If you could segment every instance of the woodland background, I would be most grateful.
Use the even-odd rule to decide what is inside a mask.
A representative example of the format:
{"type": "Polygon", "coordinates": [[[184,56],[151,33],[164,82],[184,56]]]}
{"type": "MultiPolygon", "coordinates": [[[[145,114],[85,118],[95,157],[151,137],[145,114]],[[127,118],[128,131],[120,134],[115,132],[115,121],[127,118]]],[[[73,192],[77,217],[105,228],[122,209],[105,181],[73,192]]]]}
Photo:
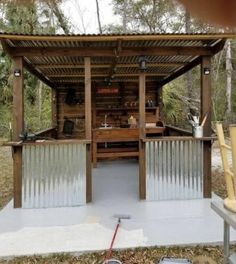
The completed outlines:
{"type": "MultiPolygon", "coordinates": [[[[112,3],[114,15],[119,18],[118,23],[102,25],[100,17],[99,0],[94,0],[97,12],[97,33],[209,33],[226,32],[228,29],[218,28],[204,23],[192,17],[179,3],[174,0],[113,0],[112,3]]],[[[63,2],[71,0],[39,0],[19,1],[21,4],[16,3],[17,1],[0,1],[0,31],[33,34],[54,34],[58,33],[73,34],[76,26],[71,24],[70,18],[65,15],[63,11],[63,2]]],[[[212,60],[212,121],[224,121],[225,124],[236,122],[236,76],[235,72],[236,68],[236,40],[228,40],[222,52],[218,53],[212,60]]],[[[194,109],[199,112],[200,102],[200,69],[197,67],[165,87],[163,96],[165,116],[166,123],[185,128],[189,128],[187,122],[186,116],[190,109],[194,109]]],[[[25,105],[25,116],[27,129],[31,131],[37,131],[50,126],[51,118],[50,102],[51,98],[50,93],[50,89],[35,77],[24,71],[25,105]]],[[[6,55],[0,46],[0,137],[11,138],[12,80],[12,72],[10,59],[6,55]]],[[[82,27],[78,30],[81,34],[86,33],[86,28],[83,22],[83,15],[79,5],[82,0],[75,0],[78,11],[78,18],[81,22],[82,27]]]]}

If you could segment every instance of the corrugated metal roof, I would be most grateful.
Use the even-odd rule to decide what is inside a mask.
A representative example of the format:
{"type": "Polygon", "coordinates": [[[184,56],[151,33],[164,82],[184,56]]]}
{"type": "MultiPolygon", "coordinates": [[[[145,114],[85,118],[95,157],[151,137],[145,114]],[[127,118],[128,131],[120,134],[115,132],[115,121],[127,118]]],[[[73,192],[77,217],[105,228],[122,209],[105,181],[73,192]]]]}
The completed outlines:
{"type": "Polygon", "coordinates": [[[0,38],[2,42],[4,49],[13,56],[23,56],[28,65],[39,73],[43,75],[55,86],[65,83],[76,83],[84,80],[84,57],[87,56],[91,57],[91,68],[92,80],[97,81],[104,80],[104,78],[114,77],[114,81],[137,81],[139,72],[139,61],[140,55],[144,55],[147,60],[147,81],[162,81],[185,67],[199,56],[207,54],[212,55],[218,51],[223,47],[222,43],[228,38],[236,36],[231,34],[161,34],[114,34],[98,35],[94,34],[86,35],[33,35],[13,33],[0,33],[0,38]]]}

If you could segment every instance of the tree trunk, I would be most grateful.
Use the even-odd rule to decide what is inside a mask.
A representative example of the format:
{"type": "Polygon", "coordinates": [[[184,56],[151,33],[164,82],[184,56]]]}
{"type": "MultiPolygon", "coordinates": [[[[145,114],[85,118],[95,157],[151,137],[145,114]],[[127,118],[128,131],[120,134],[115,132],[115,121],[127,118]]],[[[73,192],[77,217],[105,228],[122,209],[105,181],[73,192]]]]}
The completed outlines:
{"type": "MultiPolygon", "coordinates": [[[[187,95],[189,98],[195,97],[193,95],[193,81],[192,72],[191,70],[186,73],[187,89],[188,92],[187,95]]],[[[185,14],[185,32],[187,33],[191,33],[191,19],[190,14],[186,9],[185,14]]],[[[191,108],[191,105],[188,107],[191,108]]]]}
{"type": "Polygon", "coordinates": [[[226,46],[226,74],[227,78],[226,87],[226,110],[227,118],[229,118],[231,113],[231,101],[232,83],[232,63],[231,58],[232,60],[231,51],[231,44],[230,40],[228,40],[226,46]]]}
{"type": "Polygon", "coordinates": [[[58,1],[54,0],[48,0],[46,1],[49,8],[50,8],[57,19],[60,26],[63,30],[65,34],[70,34],[70,30],[66,19],[64,15],[61,11],[58,5],[58,1]]]}
{"type": "Polygon", "coordinates": [[[125,0],[123,3],[123,8],[122,21],[123,29],[123,33],[127,33],[127,3],[125,0]]]}
{"type": "Polygon", "coordinates": [[[96,5],[97,17],[99,28],[99,33],[102,34],[102,30],[100,16],[99,4],[98,0],[96,0],[96,5]]]}

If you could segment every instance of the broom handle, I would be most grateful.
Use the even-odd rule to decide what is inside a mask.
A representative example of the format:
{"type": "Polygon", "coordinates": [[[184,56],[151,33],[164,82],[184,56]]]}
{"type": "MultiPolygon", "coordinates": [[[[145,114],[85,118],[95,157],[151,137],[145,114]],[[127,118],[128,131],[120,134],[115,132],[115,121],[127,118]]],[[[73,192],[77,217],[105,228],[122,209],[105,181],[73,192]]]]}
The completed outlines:
{"type": "Polygon", "coordinates": [[[110,247],[108,251],[105,259],[105,262],[106,264],[109,259],[111,255],[113,246],[117,232],[120,225],[120,222],[118,222],[116,226],[115,233],[114,231],[113,237],[111,242],[110,247]]]}
{"type": "Polygon", "coordinates": [[[201,126],[202,127],[203,127],[205,123],[208,116],[209,112],[207,112],[202,121],[201,126]]]}

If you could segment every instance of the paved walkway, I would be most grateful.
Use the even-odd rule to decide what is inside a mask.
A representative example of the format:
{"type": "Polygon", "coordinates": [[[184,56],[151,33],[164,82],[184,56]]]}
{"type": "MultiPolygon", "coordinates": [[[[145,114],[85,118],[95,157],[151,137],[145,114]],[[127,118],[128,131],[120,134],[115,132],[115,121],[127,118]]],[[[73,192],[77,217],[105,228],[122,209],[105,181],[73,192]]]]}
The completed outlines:
{"type": "MultiPolygon", "coordinates": [[[[147,202],[138,200],[138,163],[134,160],[127,161],[103,162],[98,163],[98,168],[94,169],[93,174],[93,184],[94,188],[93,193],[93,198],[94,202],[86,206],[66,208],[34,209],[12,209],[12,202],[0,212],[0,256],[42,254],[56,252],[67,252],[90,251],[99,250],[108,248],[116,223],[116,219],[112,216],[115,214],[123,214],[132,216],[130,220],[123,220],[114,247],[119,248],[143,246],[165,245],[204,244],[222,243],[223,233],[223,222],[210,208],[210,199],[174,201],[147,202]]],[[[236,240],[236,233],[232,232],[231,239],[236,240]]]]}

